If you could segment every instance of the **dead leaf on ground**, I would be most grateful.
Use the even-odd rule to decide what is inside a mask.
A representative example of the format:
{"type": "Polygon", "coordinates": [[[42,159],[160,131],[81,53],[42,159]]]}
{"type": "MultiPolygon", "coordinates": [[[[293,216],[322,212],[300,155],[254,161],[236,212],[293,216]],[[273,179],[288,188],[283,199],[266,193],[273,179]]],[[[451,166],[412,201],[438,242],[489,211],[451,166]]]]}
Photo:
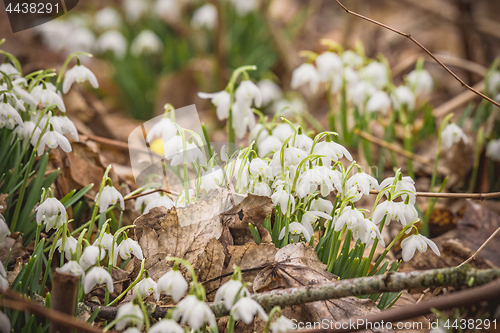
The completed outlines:
{"type": "MultiPolygon", "coordinates": [[[[409,329],[395,329],[394,332],[397,333],[424,333],[428,332],[428,328],[429,322],[425,316],[420,316],[415,318],[401,321],[403,327],[412,327],[409,329]]],[[[407,291],[403,291],[402,295],[400,297],[396,302],[392,308],[409,307],[416,304],[416,300],[407,291]]]]}
{"type": "Polygon", "coordinates": [[[8,266],[13,265],[16,261],[16,259],[30,254],[26,250],[22,245],[22,237],[20,236],[16,238],[18,239],[14,239],[10,237],[6,237],[5,241],[0,245],[0,259],[1,263],[5,264],[8,257],[9,259],[8,266]]]}

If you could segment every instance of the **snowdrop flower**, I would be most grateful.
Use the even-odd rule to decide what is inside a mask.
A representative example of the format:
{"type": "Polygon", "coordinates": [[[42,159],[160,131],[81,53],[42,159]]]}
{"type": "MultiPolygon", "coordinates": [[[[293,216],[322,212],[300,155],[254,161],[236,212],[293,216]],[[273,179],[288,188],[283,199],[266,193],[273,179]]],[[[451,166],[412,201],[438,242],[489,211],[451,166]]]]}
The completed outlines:
{"type": "Polygon", "coordinates": [[[262,141],[258,142],[257,146],[258,148],[258,153],[260,157],[264,157],[271,153],[278,151],[281,149],[283,143],[280,139],[273,135],[269,135],[271,136],[266,136],[262,141]]]}
{"type": "Polygon", "coordinates": [[[387,70],[386,66],[379,62],[374,61],[369,64],[360,71],[360,74],[362,78],[369,81],[374,84],[376,88],[381,89],[386,85],[388,81],[388,77],[387,70]]]}
{"type": "Polygon", "coordinates": [[[354,52],[350,50],[346,50],[348,51],[343,52],[341,56],[343,62],[345,66],[353,68],[358,68],[362,66],[363,64],[363,58],[354,52]]]}
{"type": "Polygon", "coordinates": [[[359,221],[359,223],[352,228],[352,234],[354,239],[357,240],[359,239],[360,241],[368,246],[372,243],[375,238],[378,238],[379,242],[382,247],[385,247],[385,242],[378,228],[374,223],[369,220],[364,218],[359,221]]]}
{"type": "Polygon", "coordinates": [[[374,112],[378,111],[382,113],[386,113],[390,109],[391,103],[389,96],[386,92],[382,91],[377,91],[369,98],[367,103],[366,106],[366,111],[369,112],[374,112]]]}
{"type": "Polygon", "coordinates": [[[71,236],[65,238],[64,248],[62,245],[62,238],[59,239],[56,244],[56,248],[58,248],[60,254],[62,251],[64,251],[65,257],[69,262],[73,253],[76,253],[76,249],[78,241],[73,237],[71,236]]]}
{"type": "Polygon", "coordinates": [[[440,256],[440,252],[438,248],[435,243],[426,237],[419,234],[415,234],[404,239],[401,243],[402,252],[402,256],[404,261],[408,261],[413,258],[416,248],[422,253],[426,251],[428,245],[434,251],[436,255],[440,256]]]}
{"type": "Polygon", "coordinates": [[[255,125],[255,118],[252,110],[249,106],[241,109],[237,103],[234,103],[232,107],[233,121],[233,128],[235,129],[235,133],[238,138],[242,138],[247,130],[247,128],[252,129],[255,125]]]}
{"type": "Polygon", "coordinates": [[[457,125],[453,123],[449,123],[443,130],[441,134],[442,143],[444,147],[449,148],[451,148],[454,143],[457,143],[462,140],[466,144],[468,143],[468,139],[467,137],[461,128],[457,125]]]}
{"type": "Polygon", "coordinates": [[[324,82],[334,81],[334,77],[338,77],[342,78],[342,74],[343,64],[342,59],[337,54],[330,52],[324,52],[316,58],[315,62],[321,79],[324,82]]]}
{"type": "MultiPolygon", "coordinates": [[[[396,181],[396,185],[394,190],[396,193],[400,191],[413,192],[411,193],[406,193],[401,196],[404,201],[406,198],[409,194],[409,203],[413,205],[415,204],[416,196],[416,192],[415,183],[413,179],[409,176],[405,176],[401,178],[403,179],[396,181]]],[[[380,189],[383,189],[393,184],[394,182],[394,177],[389,177],[380,183],[380,189]]],[[[383,193],[388,196],[387,192],[383,193]]]]}
{"type": "Polygon", "coordinates": [[[339,144],[332,141],[323,141],[318,143],[317,143],[313,149],[313,153],[317,155],[324,155],[327,157],[321,158],[323,165],[327,166],[331,165],[332,160],[337,161],[344,157],[350,161],[352,161],[352,157],[348,150],[343,146],[339,144]]]}
{"type": "Polygon", "coordinates": [[[310,209],[314,211],[320,211],[327,214],[331,214],[331,213],[333,209],[333,205],[331,201],[329,200],[323,199],[319,197],[313,200],[312,200],[310,205],[310,209]]]}
{"type": "Polygon", "coordinates": [[[117,189],[109,185],[105,185],[101,193],[97,193],[95,198],[95,202],[99,205],[100,213],[105,212],[109,207],[114,205],[120,201],[120,207],[123,211],[125,208],[124,203],[124,199],[121,193],[117,189]]]}
{"type": "Polygon", "coordinates": [[[276,190],[271,196],[272,201],[274,206],[280,205],[281,210],[285,213],[287,209],[289,204],[290,204],[292,213],[295,209],[295,201],[292,195],[286,190],[281,187],[276,190]]]}
{"type": "Polygon", "coordinates": [[[23,77],[18,79],[12,81],[13,88],[12,86],[12,88],[13,92],[18,96],[27,104],[32,108],[35,109],[36,107],[36,102],[31,93],[24,89],[27,85],[26,81],[23,77]]]}
{"type": "Polygon", "coordinates": [[[356,187],[360,190],[362,194],[367,195],[369,194],[370,189],[378,190],[379,186],[378,182],[375,178],[368,174],[364,172],[359,172],[349,178],[346,182],[346,189],[348,189],[356,187]]]}
{"type": "Polygon", "coordinates": [[[63,101],[60,95],[54,91],[56,89],[51,89],[50,85],[46,83],[45,86],[40,85],[32,89],[32,95],[37,104],[41,103],[44,108],[54,104],[58,107],[61,112],[67,112],[63,101]]]}
{"type": "Polygon", "coordinates": [[[146,12],[148,8],[148,3],[145,1],[129,0],[125,0],[123,4],[127,18],[127,19],[133,23],[134,23],[140,19],[146,12]]]}
{"type": "Polygon", "coordinates": [[[354,70],[353,68],[349,67],[345,67],[343,73],[343,77],[348,86],[351,87],[355,86],[360,80],[359,73],[354,70]]]}
{"type": "Polygon", "coordinates": [[[206,28],[211,30],[217,25],[218,15],[216,7],[212,4],[208,3],[198,8],[193,14],[191,21],[191,25],[195,28],[206,28]]]}
{"type": "Polygon", "coordinates": [[[293,146],[297,148],[301,149],[309,153],[312,147],[313,141],[311,138],[304,134],[297,134],[293,140],[293,146]]]}
{"type": "MultiPolygon", "coordinates": [[[[0,245],[4,243],[5,239],[11,234],[8,226],[3,215],[1,213],[0,215],[0,245]]],[[[0,210],[1,209],[4,207],[0,206],[0,210]]]]}
{"type": "Polygon", "coordinates": [[[6,127],[7,128],[11,130],[13,130],[16,125],[23,125],[23,123],[22,119],[17,110],[7,103],[0,103],[0,128],[6,127]]]}
{"type": "Polygon", "coordinates": [[[322,196],[326,196],[333,191],[333,187],[326,173],[320,171],[323,171],[319,167],[313,167],[300,174],[300,175],[296,184],[296,192],[299,197],[303,198],[310,194],[314,192],[319,185],[322,196]]]}
{"type": "MultiPolygon", "coordinates": [[[[56,131],[46,131],[41,138],[39,144],[37,148],[37,155],[40,156],[43,154],[46,144],[48,148],[54,149],[60,147],[63,151],[67,152],[71,152],[72,148],[70,142],[65,136],[60,133],[56,131]]],[[[34,135],[32,136],[31,143],[35,148],[41,132],[35,131],[34,135]]]]}
{"type": "Polygon", "coordinates": [[[36,219],[38,226],[45,222],[46,226],[46,231],[53,227],[58,228],[67,222],[66,210],[64,206],[60,201],[55,198],[47,198],[35,209],[36,213],[36,219]]]}
{"type": "Polygon", "coordinates": [[[282,141],[284,141],[293,134],[294,134],[294,132],[290,125],[285,123],[282,123],[278,125],[272,130],[272,136],[279,138],[282,141]]]}
{"type": "Polygon", "coordinates": [[[261,196],[265,196],[270,197],[272,192],[271,188],[266,184],[262,182],[257,182],[254,186],[252,193],[253,194],[261,196]]]}
{"type": "Polygon", "coordinates": [[[2,292],[2,293],[9,288],[9,284],[6,278],[7,274],[5,270],[4,264],[0,261],[0,292],[2,292]]]}
{"type": "Polygon", "coordinates": [[[146,139],[148,143],[152,143],[156,138],[161,138],[165,144],[167,142],[175,136],[178,130],[173,121],[169,118],[164,116],[161,120],[155,123],[148,132],[146,139]]]}
{"type": "Polygon", "coordinates": [[[486,155],[493,160],[500,161],[500,139],[495,139],[497,140],[492,140],[487,144],[486,151],[486,155]]]}
{"type": "Polygon", "coordinates": [[[397,220],[404,226],[406,226],[408,221],[407,222],[404,214],[402,205],[405,203],[401,202],[385,201],[385,202],[378,204],[375,209],[372,215],[372,222],[378,225],[387,214],[385,221],[385,225],[389,225],[392,220],[397,220]]]}
{"type": "Polygon", "coordinates": [[[223,120],[229,118],[230,102],[230,94],[224,90],[219,92],[213,93],[208,93],[198,92],[198,96],[203,99],[210,99],[212,104],[216,107],[216,113],[219,120],[223,120]]]}
{"type": "Polygon", "coordinates": [[[230,315],[231,314],[235,320],[242,320],[246,325],[250,324],[253,320],[255,315],[258,314],[263,321],[267,321],[268,317],[262,306],[250,297],[241,297],[234,305],[231,309],[230,315]]]}
{"type": "Polygon", "coordinates": [[[433,85],[433,80],[429,72],[424,69],[419,70],[414,70],[407,75],[406,78],[407,83],[411,88],[416,95],[426,96],[432,91],[433,85]]]}
{"type": "MultiPolygon", "coordinates": [[[[175,207],[179,208],[184,207],[186,206],[187,202],[185,194],[185,191],[182,191],[177,198],[176,202],[175,203],[175,207]]],[[[197,197],[196,193],[195,193],[194,189],[190,189],[188,194],[189,196],[189,203],[192,203],[196,201],[197,197]]]]}
{"type": "Polygon", "coordinates": [[[331,216],[323,212],[317,211],[308,211],[303,214],[301,221],[301,224],[308,229],[308,230],[311,235],[315,233],[314,232],[312,225],[314,225],[319,218],[323,218],[327,220],[332,220],[331,216]]]}
{"type": "Polygon", "coordinates": [[[270,325],[270,331],[273,333],[283,333],[288,332],[295,329],[297,327],[296,326],[293,321],[289,319],[284,316],[280,316],[274,323],[270,325]]]}
{"type": "Polygon", "coordinates": [[[168,141],[164,145],[164,154],[166,159],[171,161],[171,165],[174,166],[180,165],[182,162],[187,163],[191,163],[197,160],[201,166],[205,164],[204,156],[201,151],[194,143],[190,142],[185,143],[186,148],[184,152],[184,143],[181,135],[175,135],[168,141]],[[184,160],[184,153],[186,156],[186,160],[184,160]]]}
{"type": "Polygon", "coordinates": [[[14,130],[14,132],[21,140],[25,141],[29,141],[31,136],[34,132],[37,134],[33,134],[39,136],[41,132],[41,130],[35,125],[37,124],[32,121],[25,121],[22,125],[18,125],[14,130]]]}
{"type": "Polygon", "coordinates": [[[308,63],[304,63],[293,71],[292,75],[291,84],[291,89],[296,89],[304,85],[309,84],[309,87],[312,92],[316,94],[320,80],[320,75],[316,69],[313,65],[308,63]]]}
{"type": "Polygon", "coordinates": [[[236,104],[238,105],[239,110],[243,110],[251,107],[252,103],[257,107],[261,107],[262,103],[262,96],[260,91],[258,87],[252,81],[248,80],[243,80],[240,84],[236,90],[235,95],[236,104]]]}
{"type": "Polygon", "coordinates": [[[2,333],[6,333],[11,332],[11,325],[9,317],[4,313],[0,311],[0,323],[1,331],[2,333]]]}
{"type": "Polygon", "coordinates": [[[174,301],[174,302],[178,302],[184,295],[188,288],[188,284],[179,270],[174,266],[172,269],[159,278],[157,283],[155,287],[155,295],[157,302],[163,291],[166,295],[170,295],[174,301]]]}
{"type": "Polygon", "coordinates": [[[107,270],[102,267],[93,267],[86,275],[83,282],[85,295],[88,294],[93,289],[96,284],[101,284],[106,283],[107,288],[109,292],[113,292],[114,288],[113,285],[113,281],[111,276],[107,270]]]}
{"type": "Polygon", "coordinates": [[[266,170],[270,168],[269,167],[268,163],[260,158],[254,158],[250,163],[249,168],[250,174],[256,178],[260,176],[265,177],[266,175],[266,170]]]}
{"type": "Polygon", "coordinates": [[[151,326],[151,327],[148,331],[148,333],[184,333],[184,329],[176,322],[174,320],[168,319],[160,319],[158,322],[151,326]]]}
{"type": "Polygon", "coordinates": [[[276,83],[271,80],[267,79],[265,79],[258,82],[257,85],[260,91],[262,98],[262,105],[267,105],[274,101],[279,100],[283,95],[282,89],[276,83]]]}
{"type": "Polygon", "coordinates": [[[199,300],[195,295],[189,295],[179,302],[173,313],[173,319],[177,321],[181,318],[181,324],[188,324],[193,330],[197,330],[203,326],[203,324],[208,323],[212,327],[216,327],[216,322],[215,317],[209,306],[203,301],[199,300]]]}
{"type": "Polygon", "coordinates": [[[95,27],[101,30],[117,29],[122,25],[122,20],[120,15],[117,10],[111,7],[107,7],[98,11],[95,16],[95,27]]]}
{"type": "Polygon", "coordinates": [[[415,106],[415,96],[409,87],[402,85],[395,89],[395,91],[391,94],[393,107],[397,110],[401,108],[402,106],[406,106],[409,111],[413,110],[415,106]]]}
{"type": "Polygon", "coordinates": [[[63,93],[67,93],[74,82],[83,83],[81,82],[89,81],[93,88],[98,88],[99,86],[96,77],[92,71],[83,65],[77,64],[72,68],[65,73],[65,77],[63,83],[63,93]]]}
{"type": "Polygon", "coordinates": [[[257,123],[251,130],[249,136],[249,140],[250,142],[255,140],[258,144],[259,143],[267,137],[269,136],[269,132],[261,123],[257,123]]]}
{"type": "Polygon", "coordinates": [[[152,278],[147,278],[142,280],[135,286],[133,290],[133,294],[134,298],[138,295],[139,295],[144,298],[149,297],[153,292],[155,299],[159,299],[159,295],[155,295],[156,289],[156,285],[157,285],[152,278]]]}
{"type": "MultiPolygon", "coordinates": [[[[154,200],[160,197],[162,195],[158,192],[155,192],[151,193],[154,189],[146,189],[140,193],[142,194],[146,194],[141,196],[135,199],[135,204],[134,208],[136,211],[140,211],[143,206],[143,205],[147,205],[154,200]],[[150,193],[149,194],[147,194],[146,193],[150,193]]],[[[173,206],[173,201],[172,204],[173,206]]]]}
{"type": "MultiPolygon", "coordinates": [[[[293,165],[295,166],[299,164],[302,160],[308,156],[308,154],[302,150],[295,147],[288,147],[284,149],[284,164],[287,166],[293,165]]],[[[279,157],[277,160],[278,160],[279,163],[279,157]]],[[[274,157],[273,160],[274,162],[274,157]]]]}
{"type": "Polygon", "coordinates": [[[59,272],[64,273],[68,273],[77,276],[81,276],[85,279],[85,272],[83,268],[79,265],[77,261],[69,261],[61,267],[56,269],[59,272]]]}
{"type": "Polygon", "coordinates": [[[487,86],[489,95],[493,96],[493,95],[497,94],[498,91],[500,87],[500,72],[498,71],[494,71],[494,72],[487,76],[487,86]]]}
{"type": "MultiPolygon", "coordinates": [[[[69,133],[73,137],[75,141],[79,141],[78,132],[74,124],[68,117],[64,116],[54,116],[49,118],[49,122],[52,126],[53,130],[63,135],[69,133]]],[[[42,128],[45,126],[46,118],[45,116],[40,122],[39,126],[42,128]]]]}
{"type": "Polygon", "coordinates": [[[231,310],[236,298],[237,297],[241,298],[249,294],[248,290],[243,285],[241,281],[231,279],[220,287],[217,291],[215,296],[214,303],[222,302],[227,310],[231,310]]]}
{"type": "Polygon", "coordinates": [[[117,321],[114,328],[119,331],[125,329],[129,325],[133,326],[139,329],[141,329],[143,325],[144,317],[143,313],[139,305],[133,304],[132,302],[128,302],[118,307],[118,310],[116,315],[117,321]]]}
{"type": "Polygon", "coordinates": [[[85,270],[89,269],[90,267],[95,265],[97,263],[98,259],[100,260],[104,259],[105,255],[106,255],[104,251],[100,251],[98,246],[90,245],[86,247],[85,247],[84,251],[81,256],[79,261],[79,265],[85,270]],[[99,252],[100,254],[100,259],[99,256],[99,252]]]}
{"type": "Polygon", "coordinates": [[[361,220],[365,219],[363,213],[353,206],[345,206],[340,213],[335,221],[335,226],[334,230],[339,231],[346,225],[348,229],[352,229],[359,224],[361,220]]]}
{"type": "Polygon", "coordinates": [[[152,208],[159,207],[164,207],[168,210],[172,208],[174,205],[174,203],[172,199],[165,195],[161,195],[153,199],[148,203],[147,204],[144,209],[143,214],[147,214],[152,208]]]}
{"type": "Polygon", "coordinates": [[[123,260],[125,260],[131,258],[132,253],[138,260],[144,260],[141,248],[138,243],[130,238],[126,238],[128,239],[123,240],[117,248],[117,252],[123,260]]]}
{"type": "Polygon", "coordinates": [[[111,31],[107,31],[100,36],[99,37],[96,42],[96,48],[100,53],[104,53],[108,51],[112,52],[116,58],[121,59],[125,57],[127,49],[127,41],[125,37],[118,31],[114,30],[109,30],[111,31]]]}
{"type": "Polygon", "coordinates": [[[103,257],[103,253],[106,253],[103,251],[111,251],[112,247],[116,248],[116,244],[113,244],[113,237],[114,236],[109,233],[104,233],[102,236],[101,240],[99,242],[99,238],[96,238],[93,244],[95,246],[99,247],[101,250],[101,257],[103,257]]]}
{"type": "Polygon", "coordinates": [[[363,110],[366,102],[376,91],[376,89],[374,85],[366,81],[362,81],[355,84],[352,89],[349,90],[348,95],[349,98],[352,102],[358,109],[363,110]]]}
{"type": "Polygon", "coordinates": [[[202,174],[202,178],[201,180],[203,188],[208,192],[209,191],[213,189],[218,188],[224,184],[225,180],[225,176],[223,170],[218,166],[215,167],[210,169],[206,171],[202,174]]]}
{"type": "Polygon", "coordinates": [[[20,73],[19,72],[16,67],[9,63],[2,63],[4,64],[0,64],[0,71],[4,72],[6,74],[13,80],[21,77],[20,73]]]}
{"type": "MultiPolygon", "coordinates": [[[[289,232],[291,236],[291,240],[296,244],[299,240],[301,235],[309,242],[311,238],[312,234],[309,232],[308,228],[304,227],[301,223],[295,222],[293,222],[289,224],[289,232]]],[[[283,239],[285,235],[286,227],[284,227],[281,231],[279,235],[279,240],[283,239]]]]}
{"type": "Polygon", "coordinates": [[[239,16],[244,16],[251,12],[256,10],[258,8],[259,4],[259,0],[231,0],[231,1],[235,7],[236,11],[239,16]]]}
{"type": "Polygon", "coordinates": [[[169,21],[175,21],[179,19],[181,13],[180,12],[180,1],[176,0],[157,0],[155,5],[154,8],[154,12],[160,17],[165,19],[169,21]]]}
{"type": "Polygon", "coordinates": [[[306,107],[304,101],[300,98],[297,97],[290,100],[282,99],[277,100],[273,104],[273,109],[275,113],[281,112],[281,115],[286,116],[296,116],[301,115],[306,107]]]}
{"type": "Polygon", "coordinates": [[[153,31],[147,29],[140,32],[131,43],[130,50],[131,54],[135,57],[138,57],[144,54],[156,54],[161,52],[163,48],[163,44],[161,40],[153,31]]]}

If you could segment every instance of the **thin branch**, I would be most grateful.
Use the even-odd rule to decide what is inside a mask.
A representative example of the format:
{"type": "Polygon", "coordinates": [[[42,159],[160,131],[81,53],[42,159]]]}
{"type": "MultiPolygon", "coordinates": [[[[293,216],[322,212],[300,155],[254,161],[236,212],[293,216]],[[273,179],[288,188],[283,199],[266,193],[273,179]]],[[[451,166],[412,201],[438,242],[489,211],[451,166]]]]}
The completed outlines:
{"type": "Polygon", "coordinates": [[[39,305],[15,292],[9,289],[5,292],[5,296],[12,299],[0,299],[0,307],[4,307],[24,312],[28,312],[36,315],[45,317],[51,320],[78,330],[78,331],[90,333],[102,333],[102,331],[96,327],[79,320],[72,316],[51,309],[47,309],[43,306],[39,305]]]}
{"type": "MultiPolygon", "coordinates": [[[[459,199],[469,199],[480,200],[482,201],[486,199],[500,198],[500,192],[482,193],[446,193],[424,192],[416,192],[416,195],[422,197],[446,198],[459,199]]],[[[380,192],[376,190],[370,190],[370,194],[377,194],[380,192]]]]}
{"type": "Polygon", "coordinates": [[[398,322],[406,320],[431,313],[431,309],[436,309],[440,311],[456,308],[458,306],[467,306],[490,300],[494,300],[500,298],[500,281],[498,280],[482,286],[457,292],[451,294],[417,304],[398,308],[395,308],[364,316],[351,318],[337,322],[329,329],[310,329],[293,331],[299,333],[332,333],[351,332],[368,329],[376,323],[379,324],[383,322],[398,322]]]}
{"type": "Polygon", "coordinates": [[[372,23],[382,27],[409,39],[425,52],[432,58],[451,75],[463,86],[477,95],[490,102],[500,108],[500,103],[496,102],[496,101],[475,89],[467,84],[441,61],[431,52],[424,46],[409,34],[400,31],[396,29],[372,19],[352,11],[345,7],[339,0],[335,0],[347,13],[355,16],[372,23]]]}
{"type": "Polygon", "coordinates": [[[463,265],[468,263],[476,257],[484,248],[500,231],[500,227],[498,228],[497,228],[495,232],[483,243],[475,253],[462,263],[461,264],[457,266],[457,268],[463,266],[463,265]]]}
{"type": "Polygon", "coordinates": [[[125,201],[134,199],[157,192],[161,192],[174,195],[179,195],[179,193],[173,191],[160,188],[148,192],[146,193],[140,193],[123,199],[125,200],[125,201]]]}

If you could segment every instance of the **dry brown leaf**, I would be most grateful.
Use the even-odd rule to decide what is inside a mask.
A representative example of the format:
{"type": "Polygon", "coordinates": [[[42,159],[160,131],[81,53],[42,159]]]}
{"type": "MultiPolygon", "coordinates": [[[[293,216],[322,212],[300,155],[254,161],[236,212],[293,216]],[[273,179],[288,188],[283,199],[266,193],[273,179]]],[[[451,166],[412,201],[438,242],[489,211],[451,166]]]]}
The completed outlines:
{"type": "Polygon", "coordinates": [[[12,265],[16,262],[17,258],[21,258],[30,254],[26,250],[22,245],[22,238],[20,235],[16,240],[10,237],[6,237],[5,241],[0,245],[0,259],[1,263],[5,264],[8,257],[9,259],[8,266],[12,265]]]}
{"type": "MultiPolygon", "coordinates": [[[[319,261],[313,248],[304,243],[297,243],[288,245],[277,252],[275,256],[275,264],[261,271],[255,279],[254,284],[254,291],[260,291],[274,289],[273,286],[278,281],[288,288],[299,287],[330,282],[337,276],[325,271],[325,265],[319,261]]],[[[332,321],[336,321],[348,318],[361,316],[380,311],[371,300],[364,300],[354,297],[345,297],[345,298],[307,303],[299,306],[286,307],[283,312],[285,316],[297,319],[298,322],[307,323],[320,323],[324,320],[332,321]]],[[[391,330],[380,330],[376,332],[390,332],[391,330]]]]}

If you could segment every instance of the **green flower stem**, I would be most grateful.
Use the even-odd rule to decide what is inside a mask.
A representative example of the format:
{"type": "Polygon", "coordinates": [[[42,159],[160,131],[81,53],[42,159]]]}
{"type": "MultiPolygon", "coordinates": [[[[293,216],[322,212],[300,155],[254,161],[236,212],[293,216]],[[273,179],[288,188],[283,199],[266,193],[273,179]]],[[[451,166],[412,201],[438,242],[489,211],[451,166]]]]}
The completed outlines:
{"type": "Polygon", "coordinates": [[[143,301],[142,297],[139,295],[137,296],[138,302],[143,313],[145,324],[145,331],[148,331],[150,327],[149,315],[143,301]]]}
{"type": "Polygon", "coordinates": [[[145,271],[144,266],[145,260],[144,258],[141,262],[141,268],[139,273],[137,277],[132,284],[131,284],[116,298],[110,303],[106,306],[112,306],[115,304],[128,293],[128,291],[132,289],[137,283],[139,283],[145,271]]]}
{"type": "Polygon", "coordinates": [[[265,326],[264,333],[268,333],[271,323],[272,319],[277,312],[279,318],[282,314],[281,308],[278,306],[274,306],[270,312],[268,316],[268,321],[267,321],[265,326]]]}
{"type": "Polygon", "coordinates": [[[235,321],[232,315],[230,315],[228,323],[228,326],[227,333],[233,333],[234,331],[235,321]]]}
{"type": "Polygon", "coordinates": [[[108,165],[108,166],[105,172],[101,181],[101,182],[94,207],[91,219],[89,222],[88,227],[87,241],[91,242],[90,241],[92,236],[93,229],[95,222],[97,214],[97,211],[99,206],[100,198],[102,191],[106,183],[108,176],[108,174],[112,166],[113,165],[108,165]]]}
{"type": "Polygon", "coordinates": [[[192,279],[192,284],[197,284],[197,278],[194,269],[191,264],[187,261],[183,259],[175,257],[167,257],[166,260],[168,261],[172,261],[176,262],[181,263],[184,265],[191,275],[192,279]]]}
{"type": "Polygon", "coordinates": [[[89,57],[93,57],[93,55],[89,53],[85,52],[74,52],[69,55],[68,56],[62,66],[59,74],[57,78],[56,85],[59,89],[59,85],[61,84],[62,78],[69,63],[72,59],[79,56],[79,55],[83,55],[89,57]]]}
{"type": "MultiPolygon", "coordinates": [[[[372,262],[375,252],[376,248],[378,244],[378,238],[375,238],[374,242],[373,242],[372,246],[368,259],[366,263],[366,266],[363,271],[363,276],[367,276],[368,271],[370,263],[372,262]]],[[[385,225],[386,217],[387,219],[387,214],[386,214],[380,223],[379,230],[380,233],[382,233],[382,231],[385,225]]]]}
{"type": "MultiPolygon", "coordinates": [[[[57,241],[53,241],[50,249],[49,256],[46,268],[40,289],[43,292],[49,273],[51,269],[51,265],[57,241]]],[[[54,240],[58,239],[62,232],[63,228],[59,228],[56,232],[56,236],[55,236],[54,240]]]]}

